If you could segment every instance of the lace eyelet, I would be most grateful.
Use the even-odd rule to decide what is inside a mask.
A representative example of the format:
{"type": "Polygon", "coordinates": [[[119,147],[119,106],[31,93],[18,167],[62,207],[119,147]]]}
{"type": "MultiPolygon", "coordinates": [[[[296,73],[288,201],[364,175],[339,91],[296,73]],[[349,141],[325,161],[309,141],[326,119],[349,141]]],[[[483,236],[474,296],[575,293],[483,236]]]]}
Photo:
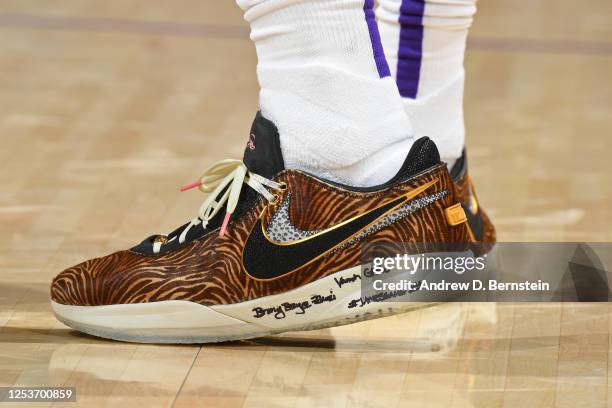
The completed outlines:
{"type": "Polygon", "coordinates": [[[279,184],[279,188],[277,188],[281,191],[284,191],[288,189],[287,183],[283,182],[280,182],[279,184]]]}
{"type": "Polygon", "coordinates": [[[278,194],[274,194],[272,200],[269,201],[270,206],[271,205],[274,205],[278,203],[280,199],[280,196],[278,194]]]}
{"type": "Polygon", "coordinates": [[[166,244],[168,241],[168,236],[166,235],[159,235],[154,239],[154,243],[159,243],[162,245],[166,244]]]}

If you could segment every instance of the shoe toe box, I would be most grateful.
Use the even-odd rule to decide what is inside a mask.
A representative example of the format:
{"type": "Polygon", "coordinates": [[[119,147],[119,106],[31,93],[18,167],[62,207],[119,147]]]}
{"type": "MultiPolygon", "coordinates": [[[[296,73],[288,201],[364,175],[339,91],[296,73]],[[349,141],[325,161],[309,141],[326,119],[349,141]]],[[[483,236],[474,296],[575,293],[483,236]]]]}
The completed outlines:
{"type": "Polygon", "coordinates": [[[60,273],[53,279],[50,289],[50,297],[53,302],[66,305],[85,306],[107,305],[117,303],[125,303],[120,300],[125,293],[124,279],[132,270],[129,260],[132,256],[126,251],[122,251],[107,256],[86,261],[67,269],[60,273]]]}

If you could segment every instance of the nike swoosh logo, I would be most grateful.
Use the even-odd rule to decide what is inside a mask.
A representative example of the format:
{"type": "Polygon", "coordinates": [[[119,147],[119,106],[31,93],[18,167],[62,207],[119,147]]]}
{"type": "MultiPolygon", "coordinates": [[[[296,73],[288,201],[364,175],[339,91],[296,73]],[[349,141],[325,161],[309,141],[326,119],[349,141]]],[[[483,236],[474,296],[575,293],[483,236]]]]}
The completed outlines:
{"type": "Polygon", "coordinates": [[[435,179],[406,193],[399,197],[369,211],[347,220],[327,229],[319,231],[300,240],[287,242],[275,242],[269,239],[264,230],[261,216],[257,221],[248,238],[243,251],[243,265],[248,274],[253,278],[259,280],[272,280],[288,274],[307,265],[335,249],[380,219],[406,204],[412,199],[434,185],[439,180],[435,179]]]}

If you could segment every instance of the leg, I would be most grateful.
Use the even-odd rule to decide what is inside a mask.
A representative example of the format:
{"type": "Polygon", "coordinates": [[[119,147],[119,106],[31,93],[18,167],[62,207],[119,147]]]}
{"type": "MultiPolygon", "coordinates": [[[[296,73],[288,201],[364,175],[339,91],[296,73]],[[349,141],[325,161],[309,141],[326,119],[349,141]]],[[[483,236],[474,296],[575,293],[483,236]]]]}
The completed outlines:
{"type": "Polygon", "coordinates": [[[394,77],[403,100],[404,107],[411,120],[416,136],[429,135],[438,145],[443,160],[451,164],[461,156],[464,143],[463,94],[464,80],[464,71],[463,64],[467,34],[476,10],[476,0],[380,0],[380,5],[377,10],[382,40],[391,72],[394,77]]]}
{"type": "Polygon", "coordinates": [[[374,0],[237,0],[251,26],[251,38],[256,46],[258,60],[257,75],[261,87],[260,104],[262,114],[276,124],[280,134],[282,151],[287,167],[304,170],[322,177],[356,186],[373,185],[385,182],[397,172],[412,143],[412,130],[384,55],[373,10],[374,0]]]}

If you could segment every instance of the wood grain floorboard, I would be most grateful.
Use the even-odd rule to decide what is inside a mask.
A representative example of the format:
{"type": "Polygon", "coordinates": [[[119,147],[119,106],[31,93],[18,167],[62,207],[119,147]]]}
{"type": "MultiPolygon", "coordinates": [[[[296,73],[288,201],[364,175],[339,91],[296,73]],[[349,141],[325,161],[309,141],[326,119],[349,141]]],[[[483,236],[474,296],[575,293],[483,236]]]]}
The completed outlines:
{"type": "MultiPolygon", "coordinates": [[[[178,186],[194,178],[211,162],[228,157],[240,157],[257,104],[256,57],[240,12],[232,0],[180,0],[175,2],[66,0],[59,2],[4,0],[0,5],[0,369],[0,386],[76,386],[78,402],[36,406],[217,407],[608,407],[612,323],[608,304],[449,304],[349,326],[203,347],[138,345],[107,341],[76,333],[53,319],[48,301],[48,284],[57,271],[85,259],[130,246],[152,233],[169,231],[194,216],[203,198],[197,194],[178,194],[178,186]]],[[[610,158],[612,43],[611,7],[609,0],[516,2],[509,0],[480,1],[466,60],[465,109],[470,166],[481,200],[496,224],[500,241],[612,241],[612,162],[610,158]]]]}

